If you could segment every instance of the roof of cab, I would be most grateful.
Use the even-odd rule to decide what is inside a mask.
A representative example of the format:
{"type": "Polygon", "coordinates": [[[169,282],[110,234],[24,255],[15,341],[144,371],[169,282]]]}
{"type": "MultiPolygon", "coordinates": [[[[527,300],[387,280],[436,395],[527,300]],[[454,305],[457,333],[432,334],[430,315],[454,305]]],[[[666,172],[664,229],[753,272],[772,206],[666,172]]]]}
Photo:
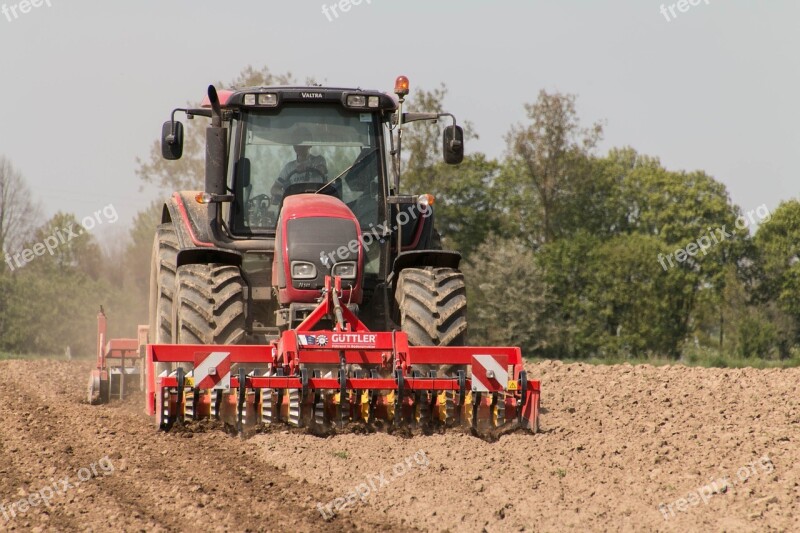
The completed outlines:
{"type": "MultiPolygon", "coordinates": [[[[374,96],[379,98],[379,108],[371,108],[365,107],[352,109],[393,111],[397,110],[397,101],[395,96],[383,92],[372,90],[365,90],[358,88],[341,88],[310,86],[262,86],[244,88],[233,90],[218,90],[218,96],[222,107],[243,107],[245,94],[256,94],[273,93],[278,95],[278,108],[285,103],[327,103],[338,102],[345,106],[347,96],[352,95],[374,96]]],[[[210,107],[209,96],[205,96],[202,102],[201,107],[210,107]]]]}

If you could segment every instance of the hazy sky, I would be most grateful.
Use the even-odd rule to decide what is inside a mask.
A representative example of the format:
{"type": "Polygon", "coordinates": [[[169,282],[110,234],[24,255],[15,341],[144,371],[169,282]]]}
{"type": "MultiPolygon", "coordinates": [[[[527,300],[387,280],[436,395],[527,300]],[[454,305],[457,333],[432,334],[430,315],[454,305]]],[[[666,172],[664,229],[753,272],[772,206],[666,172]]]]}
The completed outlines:
{"type": "Polygon", "coordinates": [[[365,0],[343,13],[324,15],[321,7],[335,1],[273,1],[143,0],[120,2],[50,0],[24,14],[14,0],[6,1],[8,16],[0,13],[0,153],[12,159],[49,215],[61,208],[82,217],[112,203],[120,213],[120,228],[155,195],[153,190],[140,191],[134,158],[147,155],[171,109],[189,100],[200,100],[209,82],[233,79],[245,65],[268,66],[275,73],[290,71],[301,80],[310,75],[325,83],[389,90],[398,74],[408,75],[413,88],[449,84],[448,111],[473,122],[480,137],[466,148],[500,158],[504,150],[503,137],[511,124],[524,119],[523,102],[532,102],[541,88],[578,94],[578,111],[584,123],[606,120],[604,151],[613,146],[631,145],[640,152],[659,157],[669,169],[703,169],[726,184],[734,201],[746,210],[765,204],[771,209],[797,194],[800,99],[800,75],[798,71],[800,4],[797,0],[744,1],[708,0],[666,19],[659,0],[589,1],[365,0]]]}

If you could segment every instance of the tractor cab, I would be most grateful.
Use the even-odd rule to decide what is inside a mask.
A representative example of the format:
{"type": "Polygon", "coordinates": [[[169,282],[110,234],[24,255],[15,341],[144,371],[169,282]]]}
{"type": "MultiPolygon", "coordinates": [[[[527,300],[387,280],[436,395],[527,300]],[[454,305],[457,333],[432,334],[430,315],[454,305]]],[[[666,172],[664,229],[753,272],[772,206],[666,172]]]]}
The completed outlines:
{"type": "Polygon", "coordinates": [[[388,95],[361,92],[356,94],[336,89],[318,89],[312,92],[293,88],[241,90],[228,96],[224,107],[231,110],[228,172],[228,180],[235,198],[230,212],[231,230],[234,235],[256,235],[274,233],[283,199],[294,194],[325,194],[338,198],[351,208],[363,227],[376,226],[380,220],[379,206],[385,203],[387,192],[386,146],[384,142],[384,131],[397,105],[388,95]]]}
{"type": "MultiPolygon", "coordinates": [[[[232,236],[267,239],[276,235],[279,217],[287,198],[294,195],[319,194],[336,198],[346,205],[357,219],[362,232],[375,231],[386,217],[389,178],[387,133],[396,103],[385,94],[329,89],[307,91],[291,88],[249,90],[232,93],[225,103],[231,111],[227,184],[234,199],[224,211],[232,236]]],[[[372,246],[365,266],[371,274],[378,275],[380,268],[381,246],[372,246]]]]}

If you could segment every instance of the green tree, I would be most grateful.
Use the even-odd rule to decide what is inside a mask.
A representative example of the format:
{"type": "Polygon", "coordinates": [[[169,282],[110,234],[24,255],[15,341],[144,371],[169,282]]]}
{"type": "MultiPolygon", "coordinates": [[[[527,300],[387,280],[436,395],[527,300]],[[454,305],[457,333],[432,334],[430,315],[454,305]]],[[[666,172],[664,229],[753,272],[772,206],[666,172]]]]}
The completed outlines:
{"type": "Polygon", "coordinates": [[[462,265],[468,285],[470,331],[469,336],[471,343],[484,345],[510,345],[523,347],[525,355],[541,354],[547,350],[550,336],[547,332],[549,321],[546,312],[547,288],[542,271],[532,251],[522,241],[504,240],[491,236],[479,246],[469,262],[462,265]]]}
{"type": "Polygon", "coordinates": [[[685,334],[686,292],[690,289],[685,272],[680,269],[672,269],[666,272],[658,268],[653,268],[653,258],[664,252],[667,248],[661,240],[652,235],[619,235],[603,243],[590,254],[589,262],[586,266],[593,274],[585,295],[590,310],[585,316],[598,321],[598,327],[589,329],[595,333],[585,342],[596,342],[595,350],[602,355],[616,354],[634,356],[653,354],[677,355],[685,334]]]}
{"type": "Polygon", "coordinates": [[[558,93],[548,93],[542,89],[535,103],[524,105],[529,123],[513,125],[506,137],[507,155],[503,189],[508,195],[505,199],[510,212],[515,215],[516,232],[533,246],[552,242],[561,232],[564,226],[562,219],[569,216],[568,204],[576,205],[569,199],[581,197],[591,177],[590,171],[591,165],[586,161],[602,136],[602,126],[598,123],[586,128],[581,126],[575,107],[576,96],[558,93]]]}
{"type": "MultiPolygon", "coordinates": [[[[761,302],[775,302],[778,308],[793,319],[796,332],[800,332],[800,200],[792,200],[781,203],[768,220],[761,224],[754,238],[755,245],[758,251],[762,276],[756,288],[756,294],[761,302]]],[[[796,335],[795,341],[800,340],[800,336],[796,335]]]]}
{"type": "Polygon", "coordinates": [[[114,294],[112,286],[102,279],[103,254],[94,237],[81,227],[73,215],[58,213],[36,230],[33,239],[26,247],[34,252],[41,250],[25,266],[17,269],[5,295],[4,330],[0,330],[1,348],[18,353],[61,354],[68,345],[75,355],[91,355],[94,350],[96,312],[103,301],[114,294]],[[49,250],[43,250],[43,243],[51,243],[49,250]]]}
{"type": "Polygon", "coordinates": [[[662,269],[678,268],[684,271],[687,285],[682,290],[685,300],[678,305],[685,310],[682,321],[686,330],[690,329],[691,313],[699,298],[707,298],[718,307],[719,346],[724,343],[724,294],[729,278],[725,276],[729,267],[744,270],[752,254],[749,232],[743,227],[736,227],[741,221],[741,210],[731,202],[727,190],[723,184],[701,171],[688,173],[667,171],[654,159],[648,158],[642,165],[636,166],[626,178],[623,193],[629,200],[628,221],[632,232],[657,236],[673,250],[658,257],[658,262],[662,269]]]}
{"type": "Polygon", "coordinates": [[[563,196],[558,208],[556,238],[536,248],[549,287],[548,314],[554,319],[550,344],[556,356],[663,353],[678,356],[685,338],[699,327],[715,331],[721,344],[725,328],[727,283],[735,283],[741,289],[753,256],[748,233],[734,226],[741,210],[731,203],[724,185],[702,172],[670,172],[663,168],[657,159],[640,155],[630,148],[611,150],[607,157],[578,157],[572,162],[578,170],[569,181],[575,192],[563,196]],[[703,321],[694,319],[699,305],[703,309],[703,321]],[[739,275],[732,278],[725,275],[730,268],[739,275]]]}
{"type": "Polygon", "coordinates": [[[35,231],[32,243],[28,243],[28,248],[34,249],[36,243],[56,243],[40,256],[31,261],[29,268],[41,272],[48,272],[54,270],[76,273],[83,273],[95,281],[101,277],[104,259],[101,248],[94,237],[80,224],[74,215],[62,212],[58,212],[35,231]]]}
{"type": "Polygon", "coordinates": [[[38,204],[32,200],[31,194],[26,182],[20,171],[15,168],[9,159],[4,156],[0,156],[0,254],[16,252],[19,248],[30,236],[41,216],[38,204]]]}
{"type": "Polygon", "coordinates": [[[752,288],[749,283],[743,283],[735,266],[731,265],[726,270],[726,282],[721,297],[721,302],[716,298],[699,298],[693,318],[694,322],[694,338],[699,345],[718,348],[721,352],[741,357],[753,357],[774,359],[789,356],[797,327],[792,317],[783,312],[773,300],[761,301],[753,298],[752,288]]]}

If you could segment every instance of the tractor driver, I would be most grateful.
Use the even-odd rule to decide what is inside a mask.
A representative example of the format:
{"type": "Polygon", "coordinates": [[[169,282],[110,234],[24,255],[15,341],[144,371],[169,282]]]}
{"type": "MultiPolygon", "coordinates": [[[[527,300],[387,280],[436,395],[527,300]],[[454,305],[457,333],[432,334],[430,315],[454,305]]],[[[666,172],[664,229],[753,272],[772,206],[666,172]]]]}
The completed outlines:
{"type": "Polygon", "coordinates": [[[292,141],[297,160],[290,161],[284,166],[272,188],[273,203],[280,203],[284,193],[289,186],[302,183],[325,185],[328,181],[328,172],[326,160],[323,156],[310,154],[311,146],[303,143],[312,141],[312,133],[305,127],[300,126],[292,133],[292,141]]]}

